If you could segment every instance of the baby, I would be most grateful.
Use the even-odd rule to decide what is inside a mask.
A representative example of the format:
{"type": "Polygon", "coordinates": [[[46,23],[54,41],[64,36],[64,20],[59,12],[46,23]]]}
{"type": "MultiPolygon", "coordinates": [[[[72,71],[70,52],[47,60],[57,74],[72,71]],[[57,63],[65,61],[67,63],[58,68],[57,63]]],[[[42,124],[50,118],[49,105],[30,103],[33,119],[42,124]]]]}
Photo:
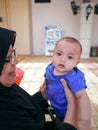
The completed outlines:
{"type": "Polygon", "coordinates": [[[77,113],[79,116],[79,121],[78,125],[79,125],[85,128],[85,130],[86,130],[86,128],[83,124],[87,124],[89,129],[90,125],[91,109],[89,98],[85,89],[87,87],[83,72],[80,71],[77,67],[77,65],[80,61],[80,59],[82,51],[82,47],[79,41],[74,38],[70,37],[65,37],[58,41],[55,47],[53,52],[52,63],[47,66],[45,74],[45,80],[44,84],[46,84],[46,93],[51,104],[57,117],[62,121],[66,113],[67,105],[66,96],[65,98],[64,90],[60,81],[61,78],[65,79],[67,83],[67,84],[73,93],[76,95],[77,99],[77,113]],[[79,109],[79,114],[78,112],[79,109]]]}

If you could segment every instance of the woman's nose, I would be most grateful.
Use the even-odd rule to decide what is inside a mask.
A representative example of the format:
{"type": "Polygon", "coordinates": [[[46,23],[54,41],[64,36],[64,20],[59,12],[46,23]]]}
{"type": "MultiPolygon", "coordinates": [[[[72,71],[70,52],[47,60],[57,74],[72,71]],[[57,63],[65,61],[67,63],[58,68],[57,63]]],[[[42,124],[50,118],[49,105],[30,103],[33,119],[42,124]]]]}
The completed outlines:
{"type": "Polygon", "coordinates": [[[18,64],[18,60],[17,57],[13,57],[15,58],[12,58],[11,64],[14,65],[18,64]]]}

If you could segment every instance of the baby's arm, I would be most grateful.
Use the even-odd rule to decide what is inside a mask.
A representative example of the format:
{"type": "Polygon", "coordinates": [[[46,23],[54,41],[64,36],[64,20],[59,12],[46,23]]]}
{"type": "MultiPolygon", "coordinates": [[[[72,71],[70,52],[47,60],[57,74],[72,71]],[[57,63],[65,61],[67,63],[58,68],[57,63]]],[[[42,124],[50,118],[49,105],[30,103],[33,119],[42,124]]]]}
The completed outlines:
{"type": "Polygon", "coordinates": [[[48,98],[46,92],[46,81],[44,79],[44,81],[40,87],[40,90],[44,98],[48,101],[48,98]]]}
{"type": "Polygon", "coordinates": [[[80,118],[78,128],[80,130],[92,130],[91,125],[90,119],[91,117],[91,107],[89,98],[86,91],[85,90],[85,89],[82,90],[76,93],[77,101],[79,107],[80,113],[80,118]]]}

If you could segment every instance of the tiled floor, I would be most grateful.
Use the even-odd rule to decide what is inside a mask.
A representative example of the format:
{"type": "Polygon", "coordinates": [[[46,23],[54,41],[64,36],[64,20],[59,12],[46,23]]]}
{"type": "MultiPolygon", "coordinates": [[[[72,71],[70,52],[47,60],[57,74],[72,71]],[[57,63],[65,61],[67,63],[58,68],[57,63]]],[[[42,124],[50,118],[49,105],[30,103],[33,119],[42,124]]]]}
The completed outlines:
{"type": "MultiPolygon", "coordinates": [[[[42,83],[44,79],[44,74],[45,68],[47,65],[47,64],[51,62],[51,57],[39,56],[18,56],[19,64],[18,62],[17,67],[20,67],[23,71],[24,69],[25,73],[22,80],[20,84],[21,87],[26,90],[29,94],[33,94],[37,91],[38,91],[40,86],[42,83]]],[[[98,57],[90,57],[92,58],[82,59],[78,66],[85,74],[86,79],[88,88],[87,89],[88,94],[91,102],[92,109],[92,113],[91,118],[93,130],[98,130],[98,57]]]]}

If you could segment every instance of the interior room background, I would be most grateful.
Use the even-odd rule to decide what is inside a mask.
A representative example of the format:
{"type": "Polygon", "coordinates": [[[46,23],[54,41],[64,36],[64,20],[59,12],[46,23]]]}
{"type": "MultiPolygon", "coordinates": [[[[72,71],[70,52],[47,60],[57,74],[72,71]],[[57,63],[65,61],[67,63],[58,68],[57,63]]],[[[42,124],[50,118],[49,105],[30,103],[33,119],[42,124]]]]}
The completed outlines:
{"type": "MultiPolygon", "coordinates": [[[[72,9],[70,4],[71,0],[51,0],[51,2],[49,3],[35,3],[35,1],[33,0],[0,0],[0,16],[2,19],[0,22],[0,26],[2,27],[6,27],[11,29],[16,30],[17,34],[16,45],[18,55],[19,54],[23,54],[30,55],[28,54],[35,55],[45,55],[45,26],[54,26],[61,25],[63,29],[63,33],[62,36],[71,36],[76,38],[79,39],[80,23],[80,14],[78,13],[77,15],[73,15],[72,9]]],[[[92,32],[91,37],[91,46],[98,46],[98,15],[93,14],[92,32]]],[[[78,5],[81,5],[83,2],[83,0],[75,0],[78,5]]],[[[98,0],[91,0],[92,3],[97,4],[98,2],[98,0]]]]}

